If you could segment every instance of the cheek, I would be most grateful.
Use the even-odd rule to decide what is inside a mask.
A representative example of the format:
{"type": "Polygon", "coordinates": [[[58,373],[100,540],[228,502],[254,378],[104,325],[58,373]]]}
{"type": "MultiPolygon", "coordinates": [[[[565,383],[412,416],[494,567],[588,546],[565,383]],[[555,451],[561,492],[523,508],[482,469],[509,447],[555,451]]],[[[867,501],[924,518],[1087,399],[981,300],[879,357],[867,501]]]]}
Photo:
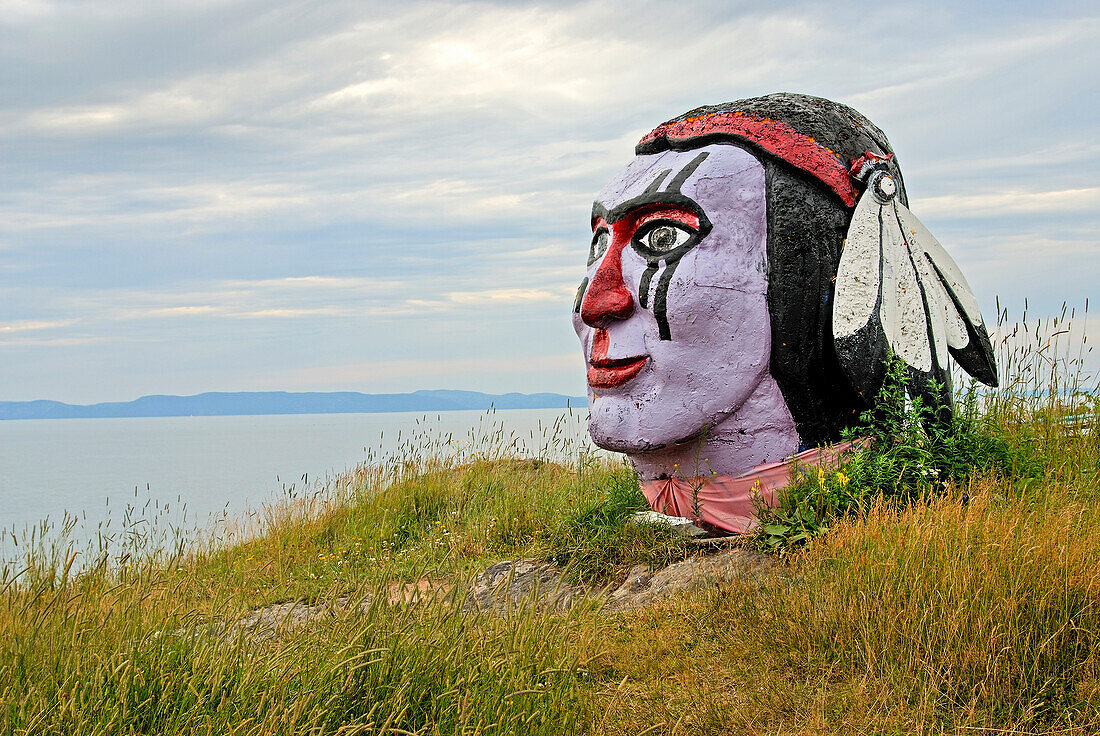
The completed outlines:
{"type": "Polygon", "coordinates": [[[572,313],[572,322],[575,332],[584,344],[587,334],[591,330],[582,320],[578,313],[572,313]]]}
{"type": "Polygon", "coordinates": [[[673,283],[668,299],[668,311],[674,337],[672,342],[664,342],[665,349],[673,354],[673,359],[682,365],[699,366],[701,374],[711,371],[718,371],[726,375],[743,372],[755,375],[767,367],[770,354],[771,332],[765,294],[731,288],[699,285],[693,281],[673,283]]]}

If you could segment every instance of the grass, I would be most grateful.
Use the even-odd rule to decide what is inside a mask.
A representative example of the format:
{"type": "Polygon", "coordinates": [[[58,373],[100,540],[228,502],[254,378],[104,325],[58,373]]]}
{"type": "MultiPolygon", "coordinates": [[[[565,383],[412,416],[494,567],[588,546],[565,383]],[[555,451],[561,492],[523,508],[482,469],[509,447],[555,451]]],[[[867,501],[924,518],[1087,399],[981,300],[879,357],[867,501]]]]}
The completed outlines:
{"type": "Polygon", "coordinates": [[[140,544],[64,575],[67,554],[33,554],[16,580],[11,569],[0,578],[0,734],[352,734],[928,733],[1085,734],[1100,731],[1100,460],[1095,386],[1064,380],[1075,358],[1043,344],[1029,353],[1006,340],[1001,365],[1016,366],[1003,391],[974,395],[958,429],[968,444],[935,449],[917,428],[883,454],[863,457],[873,468],[850,467],[842,488],[831,470],[826,485],[836,501],[821,518],[825,532],[786,548],[780,574],[755,580],[726,582],[613,616],[592,603],[556,615],[530,608],[505,616],[465,612],[460,597],[389,606],[385,592],[398,583],[447,580],[458,591],[475,572],[498,560],[530,556],[563,564],[574,578],[598,585],[616,579],[632,564],[663,565],[689,552],[657,528],[624,524],[625,515],[644,504],[630,469],[616,461],[581,455],[561,463],[478,449],[454,458],[423,444],[397,464],[365,466],[323,495],[269,510],[257,532],[230,543],[192,545],[160,556],[140,553],[140,544]],[[265,640],[219,638],[210,627],[262,605],[295,600],[331,605],[346,597],[351,603],[307,628],[265,640]],[[895,470],[907,478],[886,484],[895,470]]]}

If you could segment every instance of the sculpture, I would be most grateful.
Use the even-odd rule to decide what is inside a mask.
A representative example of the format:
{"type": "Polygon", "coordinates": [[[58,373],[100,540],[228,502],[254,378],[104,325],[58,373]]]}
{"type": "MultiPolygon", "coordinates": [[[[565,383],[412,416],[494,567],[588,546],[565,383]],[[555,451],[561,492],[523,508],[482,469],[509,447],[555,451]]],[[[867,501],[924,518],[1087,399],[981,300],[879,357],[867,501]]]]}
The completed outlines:
{"type": "Polygon", "coordinates": [[[909,210],[900,169],[886,136],[855,109],[807,95],[774,94],[691,111],[654,129],[636,146],[636,157],[599,193],[593,208],[588,272],[577,293],[572,318],[588,364],[589,431],[596,445],[629,455],[653,509],[701,520],[726,531],[743,532],[754,524],[754,495],[768,497],[789,478],[790,458],[812,463],[835,455],[840,436],[874,400],[891,354],[906,363],[916,391],[950,411],[949,353],[971,376],[996,386],[996,370],[988,335],[974,296],[954,261],[909,210]]]}

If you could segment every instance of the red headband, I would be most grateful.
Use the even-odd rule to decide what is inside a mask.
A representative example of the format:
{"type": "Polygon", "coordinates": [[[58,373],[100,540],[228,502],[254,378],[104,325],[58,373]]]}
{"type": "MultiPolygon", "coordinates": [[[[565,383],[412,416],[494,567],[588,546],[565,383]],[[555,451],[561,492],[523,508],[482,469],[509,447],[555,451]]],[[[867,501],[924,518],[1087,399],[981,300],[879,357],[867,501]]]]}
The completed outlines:
{"type": "Polygon", "coordinates": [[[849,169],[838,154],[783,122],[738,111],[716,112],[662,124],[641,139],[636,148],[639,153],[654,152],[695,138],[712,135],[724,135],[744,140],[758,147],[817,178],[835,192],[847,206],[854,207],[857,197],[849,173],[849,169]]]}

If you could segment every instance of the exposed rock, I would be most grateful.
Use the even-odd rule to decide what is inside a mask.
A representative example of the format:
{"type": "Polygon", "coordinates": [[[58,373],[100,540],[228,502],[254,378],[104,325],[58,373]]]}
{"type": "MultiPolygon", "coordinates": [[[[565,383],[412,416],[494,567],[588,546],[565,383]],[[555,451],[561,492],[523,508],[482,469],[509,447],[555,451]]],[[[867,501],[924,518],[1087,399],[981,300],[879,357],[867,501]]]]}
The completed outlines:
{"type": "Polygon", "coordinates": [[[564,582],[562,571],[550,564],[527,560],[505,561],[492,565],[475,579],[466,602],[467,609],[492,610],[511,610],[525,603],[560,611],[583,599],[598,595],[605,596],[607,611],[619,611],[648,605],[661,598],[678,592],[691,590],[718,580],[759,577],[774,571],[774,559],[754,551],[742,549],[727,549],[711,555],[700,555],[655,571],[644,565],[633,566],[623,583],[610,591],[571,585],[564,582]]]}
{"type": "MultiPolygon", "coordinates": [[[[629,572],[625,581],[613,589],[600,589],[566,583],[562,570],[548,563],[523,559],[499,562],[487,568],[472,583],[464,605],[465,610],[512,611],[526,606],[561,611],[583,600],[603,597],[607,611],[622,611],[649,605],[663,597],[707,585],[716,580],[754,578],[774,572],[775,564],[773,558],[751,550],[728,549],[712,554],[702,554],[655,571],[644,565],[635,565],[629,572]]],[[[345,596],[327,605],[311,605],[301,602],[286,602],[260,608],[231,623],[210,626],[209,634],[232,640],[243,637],[256,641],[269,641],[348,611],[353,601],[345,596]]],[[[453,590],[450,582],[425,579],[413,583],[394,583],[386,587],[386,602],[390,605],[408,605],[420,602],[447,600],[453,590]]],[[[372,604],[374,596],[369,595],[357,603],[364,613],[372,604]]],[[[181,629],[176,635],[187,633],[181,629]]]]}
{"type": "Polygon", "coordinates": [[[762,576],[774,571],[775,565],[773,558],[755,551],[740,549],[729,549],[710,555],[700,555],[652,572],[646,565],[637,565],[629,572],[626,581],[608,595],[607,609],[613,611],[629,609],[648,605],[661,598],[678,592],[691,590],[718,580],[744,579],[762,576]]]}
{"type": "Polygon", "coordinates": [[[525,605],[530,605],[558,610],[563,610],[588,593],[588,589],[565,583],[561,571],[552,564],[520,559],[500,562],[489,567],[474,580],[464,607],[468,610],[513,610],[525,605]]]}
{"type": "Polygon", "coordinates": [[[243,636],[258,641],[273,639],[282,633],[287,633],[332,616],[334,611],[328,606],[313,606],[300,602],[288,602],[257,609],[226,627],[223,635],[231,641],[243,636]]]}
{"type": "MultiPolygon", "coordinates": [[[[347,596],[336,599],[332,605],[311,605],[301,602],[288,602],[271,605],[256,609],[231,624],[217,626],[213,633],[219,633],[231,640],[244,636],[256,641],[271,640],[313,623],[330,618],[348,609],[352,602],[347,596]]],[[[386,600],[389,605],[408,605],[423,602],[445,600],[452,590],[452,585],[448,582],[423,578],[414,583],[392,583],[386,587],[386,600]]],[[[360,610],[366,613],[374,599],[374,594],[369,594],[358,602],[360,610]]]]}

